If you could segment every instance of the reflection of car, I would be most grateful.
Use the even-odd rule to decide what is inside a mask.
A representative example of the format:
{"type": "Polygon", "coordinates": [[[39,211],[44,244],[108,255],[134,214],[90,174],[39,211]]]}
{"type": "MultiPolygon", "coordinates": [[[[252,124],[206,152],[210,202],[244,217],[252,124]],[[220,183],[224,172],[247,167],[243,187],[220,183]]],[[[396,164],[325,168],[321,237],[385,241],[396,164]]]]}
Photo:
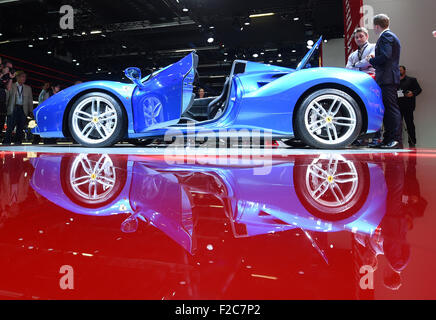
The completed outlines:
{"type": "Polygon", "coordinates": [[[385,212],[385,198],[387,191],[382,170],[377,164],[362,162],[354,162],[348,156],[335,154],[314,156],[309,160],[297,157],[294,162],[276,163],[268,175],[254,175],[252,166],[228,167],[214,167],[195,165],[173,165],[133,156],[123,160],[107,155],[89,155],[81,154],[74,156],[40,156],[34,163],[35,171],[31,181],[32,187],[44,197],[62,207],[75,213],[98,216],[125,214],[126,218],[121,227],[122,232],[136,232],[140,220],[146,222],[161,230],[191,253],[195,250],[193,230],[193,209],[197,200],[205,195],[213,196],[226,215],[231,225],[234,237],[247,237],[299,228],[306,232],[314,231],[331,232],[345,230],[371,235],[380,222],[385,212]]]}
{"type": "Polygon", "coordinates": [[[32,132],[46,138],[56,138],[71,137],[82,145],[92,147],[110,146],[125,138],[146,144],[155,138],[164,136],[170,128],[173,135],[204,134],[220,130],[220,137],[236,130],[241,137],[250,134],[249,130],[272,131],[273,138],[286,140],[296,137],[312,147],[325,148],[339,148],[349,145],[360,135],[378,131],[381,126],[384,110],[381,98],[381,90],[371,77],[361,72],[337,68],[305,68],[321,43],[320,38],[295,69],[281,67],[246,61],[236,60],[233,64],[229,78],[225,82],[222,93],[217,97],[194,100],[193,85],[197,72],[198,58],[194,52],[177,62],[142,79],[140,69],[128,68],[125,72],[134,84],[105,81],[88,82],[65,89],[44,102],[35,111],[37,126],[32,132]],[[195,127],[187,126],[186,122],[195,123],[195,127]]]}

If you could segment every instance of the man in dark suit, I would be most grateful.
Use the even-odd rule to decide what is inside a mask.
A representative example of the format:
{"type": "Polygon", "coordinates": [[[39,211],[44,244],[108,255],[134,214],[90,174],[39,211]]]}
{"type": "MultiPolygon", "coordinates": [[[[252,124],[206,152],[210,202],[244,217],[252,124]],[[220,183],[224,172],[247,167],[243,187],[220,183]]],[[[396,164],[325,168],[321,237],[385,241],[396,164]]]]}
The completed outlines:
{"type": "Polygon", "coordinates": [[[402,148],[402,121],[401,114],[397,99],[397,93],[400,83],[400,79],[399,64],[401,48],[400,42],[398,38],[393,32],[389,30],[389,26],[390,20],[388,16],[384,14],[379,14],[374,17],[374,31],[379,37],[375,50],[375,56],[371,55],[366,58],[376,71],[376,80],[382,90],[382,95],[385,111],[383,122],[385,131],[382,145],[380,147],[384,149],[397,149],[402,148]]]}
{"type": "Polygon", "coordinates": [[[410,77],[406,75],[406,66],[400,66],[400,73],[401,77],[400,84],[400,89],[398,92],[398,101],[401,113],[405,121],[407,129],[408,135],[408,139],[409,147],[414,148],[416,145],[416,137],[414,121],[413,113],[415,109],[416,105],[416,98],[422,91],[422,90],[416,78],[410,77]]]}

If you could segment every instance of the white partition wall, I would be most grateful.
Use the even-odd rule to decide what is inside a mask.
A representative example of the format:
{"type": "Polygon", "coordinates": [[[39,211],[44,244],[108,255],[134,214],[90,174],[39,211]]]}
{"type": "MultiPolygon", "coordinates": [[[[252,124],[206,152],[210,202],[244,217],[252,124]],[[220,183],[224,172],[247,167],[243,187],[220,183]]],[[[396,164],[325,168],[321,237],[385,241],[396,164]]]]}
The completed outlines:
{"type": "MultiPolygon", "coordinates": [[[[407,72],[409,75],[417,78],[424,92],[417,99],[417,107],[415,113],[415,124],[417,128],[417,133],[418,147],[436,147],[436,38],[432,36],[432,31],[436,30],[436,0],[363,0],[364,9],[367,14],[364,16],[369,17],[371,8],[374,14],[385,13],[391,18],[391,29],[399,36],[402,46],[401,63],[407,67],[407,72]]],[[[376,38],[372,30],[370,30],[370,41],[375,42],[376,38]]]]}

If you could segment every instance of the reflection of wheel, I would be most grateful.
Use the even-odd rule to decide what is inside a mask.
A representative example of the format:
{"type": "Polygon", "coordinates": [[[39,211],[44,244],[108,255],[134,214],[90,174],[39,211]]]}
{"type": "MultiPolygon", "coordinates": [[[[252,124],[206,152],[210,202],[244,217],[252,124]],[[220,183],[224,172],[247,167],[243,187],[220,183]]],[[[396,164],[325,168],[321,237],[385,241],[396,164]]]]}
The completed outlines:
{"type": "Polygon", "coordinates": [[[362,125],[362,117],[361,112],[357,103],[351,96],[344,92],[336,89],[322,89],[313,93],[306,98],[298,109],[295,120],[295,128],[297,136],[306,144],[316,148],[332,149],[333,148],[342,148],[348,146],[357,138],[360,133],[362,125]]]}
{"type": "Polygon", "coordinates": [[[151,144],[156,140],[154,139],[128,139],[127,142],[136,146],[147,146],[151,144]]]}
{"type": "Polygon", "coordinates": [[[333,154],[328,155],[323,155],[313,160],[297,160],[294,169],[294,180],[296,193],[303,206],[313,215],[319,218],[332,221],[346,219],[350,217],[360,210],[367,198],[369,190],[369,170],[366,163],[360,162],[354,162],[341,155],[333,154]]]}
{"type": "Polygon", "coordinates": [[[101,92],[93,92],[84,95],[75,102],[69,113],[69,124],[72,137],[81,144],[88,147],[107,147],[119,142],[125,133],[125,125],[123,119],[123,112],[121,107],[117,101],[109,95],[101,92]]]}
{"type": "Polygon", "coordinates": [[[61,167],[61,180],[64,193],[76,204],[89,208],[95,208],[102,207],[112,202],[120,193],[126,181],[126,174],[125,165],[120,160],[116,159],[113,160],[107,155],[80,154],[72,158],[66,157],[62,160],[61,167]]]}
{"type": "Polygon", "coordinates": [[[303,148],[307,146],[305,143],[298,139],[297,139],[293,138],[295,139],[282,140],[282,142],[289,146],[296,148],[303,148]]]}

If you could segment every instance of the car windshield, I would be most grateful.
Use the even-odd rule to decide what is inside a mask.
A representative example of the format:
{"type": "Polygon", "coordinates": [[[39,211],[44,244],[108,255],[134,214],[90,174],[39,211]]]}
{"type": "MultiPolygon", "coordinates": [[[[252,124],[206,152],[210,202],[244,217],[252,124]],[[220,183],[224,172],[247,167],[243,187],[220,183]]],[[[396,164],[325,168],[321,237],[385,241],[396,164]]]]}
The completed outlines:
{"type": "Polygon", "coordinates": [[[143,83],[149,80],[153,77],[172,66],[173,64],[170,65],[165,67],[154,72],[150,74],[149,74],[141,79],[142,84],[143,83]]]}

